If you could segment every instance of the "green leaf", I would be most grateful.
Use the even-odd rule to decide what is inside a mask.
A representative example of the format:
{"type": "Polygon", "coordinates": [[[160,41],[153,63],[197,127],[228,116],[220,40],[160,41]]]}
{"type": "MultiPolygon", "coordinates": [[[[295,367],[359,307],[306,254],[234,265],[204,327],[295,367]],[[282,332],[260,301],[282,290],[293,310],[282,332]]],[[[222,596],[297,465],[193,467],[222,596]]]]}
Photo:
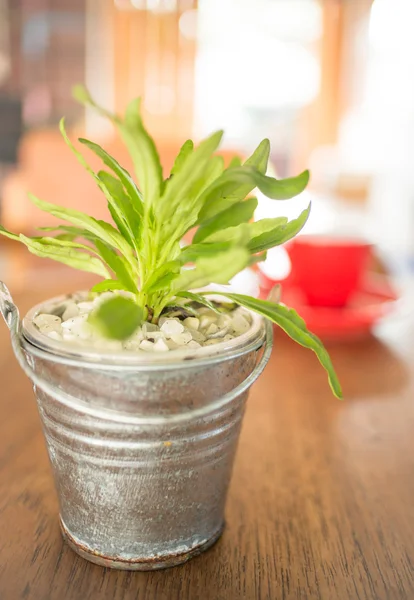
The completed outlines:
{"type": "Polygon", "coordinates": [[[128,291],[124,285],[119,281],[111,279],[107,279],[100,282],[95,285],[91,288],[91,292],[102,293],[107,291],[118,290],[128,291]]]}
{"type": "Polygon", "coordinates": [[[85,86],[81,84],[78,84],[72,87],[72,95],[75,100],[82,104],[90,107],[96,110],[100,114],[105,117],[109,119],[115,124],[121,123],[121,119],[116,115],[112,114],[111,112],[100,106],[94,101],[90,93],[85,86]]]}
{"type": "Polygon", "coordinates": [[[84,138],[79,138],[79,142],[86,146],[100,158],[104,163],[107,166],[118,176],[119,180],[124,187],[129,199],[137,213],[142,216],[143,212],[142,199],[141,193],[129,173],[110,155],[99,145],[91,141],[84,138]]]}
{"type": "MultiPolygon", "coordinates": [[[[212,199],[211,194],[217,195],[217,191],[212,187],[205,190],[204,191],[200,201],[203,208],[200,212],[199,219],[199,223],[214,216],[218,213],[223,211],[233,204],[238,202],[244,200],[247,195],[251,193],[255,186],[254,183],[243,183],[241,184],[237,181],[229,181],[224,178],[225,173],[241,166],[237,162],[230,164],[229,168],[223,174],[223,178],[220,182],[221,187],[218,198],[216,198],[216,206],[209,206],[212,199]]],[[[250,167],[254,167],[261,173],[266,174],[270,150],[270,143],[268,139],[264,139],[260,143],[252,155],[245,161],[244,165],[250,167]]]]}
{"type": "Polygon", "coordinates": [[[16,241],[21,241],[19,237],[19,235],[13,233],[7,230],[2,226],[0,224],[0,234],[8,238],[12,239],[16,241]]]}
{"type": "Polygon", "coordinates": [[[123,255],[131,255],[131,249],[129,245],[118,231],[110,224],[94,218],[79,211],[58,206],[41,200],[32,194],[29,194],[29,197],[36,206],[45,212],[51,214],[57,218],[67,221],[80,228],[92,234],[102,241],[112,246],[120,251],[123,255]]]}
{"type": "Polygon", "coordinates": [[[235,190],[247,190],[246,195],[256,187],[269,198],[277,200],[286,200],[298,195],[306,188],[309,180],[309,171],[305,171],[296,177],[280,180],[264,175],[254,167],[245,165],[241,167],[226,170],[216,181],[212,183],[204,193],[203,206],[199,216],[199,223],[213,217],[241,199],[235,192],[235,190]]]}
{"type": "Polygon", "coordinates": [[[342,392],[340,384],[328,353],[319,338],[310,332],[309,332],[303,319],[293,310],[283,305],[238,294],[220,292],[218,294],[228,297],[239,304],[262,315],[278,325],[295,341],[301,345],[314,351],[322,365],[327,370],[330,385],[332,390],[336,397],[342,398],[342,392]]]}
{"type": "Polygon", "coordinates": [[[118,340],[124,340],[131,336],[143,320],[144,316],[143,309],[132,300],[121,296],[116,295],[103,303],[90,315],[88,321],[94,326],[106,337],[118,340]]]}
{"type": "Polygon", "coordinates": [[[235,246],[233,239],[232,241],[212,243],[191,244],[184,247],[178,257],[178,259],[182,265],[191,262],[195,262],[199,259],[205,257],[211,257],[224,252],[235,246]]]}
{"type": "Polygon", "coordinates": [[[134,279],[134,275],[130,270],[129,264],[123,257],[118,255],[115,251],[99,240],[96,240],[95,243],[97,250],[105,262],[114,273],[127,290],[135,294],[138,292],[137,282],[134,279]]]}
{"type": "Polygon", "coordinates": [[[232,168],[241,166],[242,165],[242,161],[240,157],[241,156],[234,156],[231,160],[228,168],[232,168]]]}
{"type": "Polygon", "coordinates": [[[243,248],[232,248],[225,252],[211,257],[201,258],[197,260],[194,268],[183,270],[177,279],[173,282],[172,291],[183,291],[189,289],[201,288],[212,283],[221,284],[227,284],[229,280],[246,267],[250,258],[248,251],[243,248]]]}
{"type": "MultiPolygon", "coordinates": [[[[104,278],[110,278],[109,273],[99,258],[94,257],[82,250],[79,251],[80,245],[61,240],[53,240],[53,238],[49,238],[50,241],[45,241],[45,239],[32,239],[21,234],[20,239],[27,247],[31,253],[43,258],[49,258],[56,261],[76,269],[96,274],[104,278]]],[[[92,250],[87,247],[82,247],[90,251],[92,250]]]]}
{"type": "Polygon", "coordinates": [[[193,140],[189,139],[182,146],[175,160],[173,167],[171,171],[171,175],[177,174],[185,163],[189,155],[193,152],[194,146],[193,140]]]}
{"type": "Polygon", "coordinates": [[[180,270],[181,264],[179,261],[170,261],[165,263],[155,270],[146,282],[143,288],[143,292],[152,292],[156,290],[161,289],[165,286],[165,281],[167,284],[174,279],[180,270]],[[169,278],[170,274],[173,277],[169,278]]]}
{"type": "Polygon", "coordinates": [[[202,295],[193,292],[187,291],[182,291],[184,292],[179,292],[175,294],[176,297],[181,298],[189,299],[190,301],[199,303],[205,306],[216,313],[221,315],[221,313],[215,305],[202,295]]]}
{"type": "MultiPolygon", "coordinates": [[[[310,214],[311,204],[298,217],[281,226],[277,226],[273,229],[255,237],[249,242],[248,247],[253,254],[269,249],[282,244],[293,238],[295,236],[300,232],[306,223],[310,214]]],[[[262,221],[258,221],[259,224],[262,221]]]]}
{"type": "Polygon", "coordinates": [[[149,205],[156,201],[160,194],[162,180],[162,170],[158,154],[153,140],[143,126],[140,110],[141,99],[134,99],[127,107],[124,122],[118,128],[123,139],[128,148],[132,158],[135,170],[145,201],[149,205]]]}
{"type": "Polygon", "coordinates": [[[160,212],[160,220],[168,220],[177,221],[176,207],[189,211],[189,193],[198,180],[202,177],[209,160],[212,154],[217,148],[222,138],[223,132],[219,131],[202,141],[196,149],[188,155],[181,166],[180,170],[167,182],[165,190],[160,202],[159,210],[160,212]]]}
{"type": "Polygon", "coordinates": [[[120,181],[105,171],[99,171],[98,176],[106,188],[117,205],[119,210],[113,211],[110,203],[108,205],[109,209],[116,224],[120,232],[133,246],[138,242],[141,222],[141,217],[131,200],[129,195],[125,191],[120,181]],[[121,214],[121,218],[118,216],[121,214]]]}
{"type": "Polygon", "coordinates": [[[204,241],[208,243],[230,241],[239,239],[243,239],[250,250],[250,244],[252,240],[271,231],[285,227],[288,222],[287,217],[278,217],[274,218],[263,219],[250,223],[242,223],[235,227],[230,227],[214,233],[206,239],[204,241]]]}
{"type": "Polygon", "coordinates": [[[195,234],[193,240],[195,242],[200,242],[207,238],[212,234],[218,231],[244,223],[248,222],[252,218],[257,207],[258,202],[256,198],[249,198],[233,205],[224,211],[200,225],[195,234]]]}

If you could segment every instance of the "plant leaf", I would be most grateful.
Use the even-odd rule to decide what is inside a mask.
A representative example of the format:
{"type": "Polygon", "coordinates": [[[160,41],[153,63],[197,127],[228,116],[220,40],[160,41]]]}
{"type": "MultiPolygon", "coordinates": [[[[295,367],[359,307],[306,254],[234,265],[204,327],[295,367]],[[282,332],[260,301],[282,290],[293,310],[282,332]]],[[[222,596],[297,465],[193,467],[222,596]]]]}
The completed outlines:
{"type": "Polygon", "coordinates": [[[203,174],[208,163],[209,159],[220,143],[223,133],[222,131],[218,131],[207,138],[200,143],[197,148],[187,155],[179,171],[167,182],[165,190],[160,202],[160,218],[163,220],[177,221],[176,208],[181,206],[188,210],[189,199],[188,195],[192,188],[203,174]]]}
{"type": "Polygon", "coordinates": [[[176,158],[173,166],[171,171],[171,175],[177,174],[181,169],[188,157],[193,151],[194,145],[193,141],[190,139],[183,144],[176,158]]]}
{"type": "Polygon", "coordinates": [[[194,292],[186,291],[182,291],[184,292],[179,292],[175,294],[176,297],[188,299],[194,302],[197,302],[205,306],[216,313],[221,314],[217,307],[205,297],[201,295],[194,292]]]}
{"type": "Polygon", "coordinates": [[[149,278],[143,288],[143,292],[152,292],[156,290],[161,289],[167,284],[173,280],[180,271],[181,263],[178,261],[170,261],[165,263],[155,270],[149,278]],[[167,276],[173,276],[170,278],[167,276]]]}
{"type": "Polygon", "coordinates": [[[193,242],[200,242],[207,238],[212,234],[218,231],[244,223],[248,222],[253,216],[258,204],[257,198],[250,198],[232,205],[227,209],[205,222],[201,224],[194,235],[193,242]]]}
{"type": "Polygon", "coordinates": [[[288,222],[287,217],[278,217],[274,218],[263,219],[250,223],[242,223],[235,227],[230,227],[221,231],[217,231],[203,241],[210,243],[217,242],[230,241],[239,239],[243,239],[250,249],[251,240],[256,238],[271,231],[285,227],[288,222]]]}
{"type": "Polygon", "coordinates": [[[110,224],[94,218],[79,211],[58,206],[41,200],[32,194],[29,194],[29,197],[34,204],[43,211],[51,214],[57,218],[67,221],[78,227],[87,231],[103,241],[119,250],[124,255],[131,255],[131,249],[129,245],[119,232],[110,224]]]}
{"type": "Polygon", "coordinates": [[[203,206],[199,216],[199,223],[213,217],[241,199],[238,194],[235,194],[235,190],[247,190],[246,195],[256,187],[270,199],[281,200],[287,200],[301,193],[307,186],[309,179],[309,171],[305,171],[296,177],[288,178],[280,180],[264,175],[256,168],[245,164],[241,167],[226,170],[216,181],[212,183],[204,193],[203,206]]]}
{"type": "MultiPolygon", "coordinates": [[[[56,261],[76,269],[96,274],[104,278],[111,278],[109,273],[100,259],[93,256],[80,249],[80,245],[61,240],[56,240],[50,242],[40,239],[37,240],[29,238],[21,234],[20,241],[23,242],[31,253],[43,258],[49,258],[56,261]]],[[[83,247],[85,248],[91,251],[91,248],[83,247]]],[[[51,240],[54,238],[48,238],[51,240]]]]}
{"type": "Polygon", "coordinates": [[[105,165],[107,166],[118,176],[119,180],[124,187],[126,192],[129,197],[130,201],[139,215],[143,214],[142,196],[131,176],[120,164],[99,145],[85,138],[79,138],[79,142],[86,146],[100,158],[101,158],[105,165]]]}
{"type": "MultiPolygon", "coordinates": [[[[249,242],[248,247],[251,252],[255,254],[282,244],[294,237],[300,232],[306,223],[310,214],[311,204],[299,215],[299,217],[290,221],[283,226],[277,226],[273,229],[263,233],[255,237],[249,242]]],[[[258,221],[259,224],[262,221],[258,221]]]]}
{"type": "Polygon", "coordinates": [[[128,291],[124,285],[120,281],[111,279],[107,279],[100,282],[95,285],[91,288],[91,292],[100,293],[108,291],[117,290],[121,290],[128,291]]]}
{"type": "Polygon", "coordinates": [[[328,353],[319,338],[310,332],[309,332],[303,319],[293,310],[283,305],[238,294],[228,293],[219,291],[218,294],[228,297],[238,304],[239,304],[262,315],[278,325],[294,340],[301,345],[314,351],[323,367],[327,370],[330,385],[335,397],[342,398],[342,392],[340,384],[328,353]]]}
{"type": "Polygon", "coordinates": [[[0,234],[10,239],[12,239],[16,241],[21,241],[19,235],[13,233],[9,231],[2,226],[0,224],[0,234]]]}
{"type": "Polygon", "coordinates": [[[161,189],[162,180],[162,170],[158,154],[153,140],[143,126],[140,110],[141,99],[134,99],[127,107],[124,120],[122,125],[117,125],[121,135],[130,152],[134,165],[135,170],[146,204],[151,205],[159,197],[161,189]]]}
{"type": "Polygon", "coordinates": [[[134,279],[134,274],[130,272],[130,268],[128,263],[123,256],[119,256],[115,251],[97,239],[95,242],[96,247],[99,253],[105,262],[114,273],[127,290],[135,294],[138,292],[137,282],[134,279]]]}
{"type": "MultiPolygon", "coordinates": [[[[220,191],[219,197],[216,201],[219,206],[217,210],[211,205],[207,210],[207,205],[211,203],[210,192],[210,188],[204,190],[199,204],[203,207],[200,213],[198,223],[210,218],[216,214],[223,211],[233,204],[238,202],[244,200],[247,195],[251,193],[255,186],[251,183],[247,184],[246,183],[240,184],[236,181],[228,181],[224,180],[223,185],[220,191]]],[[[260,143],[251,156],[244,163],[245,166],[255,167],[261,173],[266,174],[270,150],[270,143],[268,139],[264,139],[260,143]]],[[[241,165],[233,162],[225,172],[231,171],[241,165]]]]}
{"type": "Polygon", "coordinates": [[[110,203],[108,206],[112,216],[121,234],[134,246],[139,239],[140,223],[141,225],[140,214],[135,210],[135,206],[131,201],[129,196],[125,191],[120,181],[105,171],[98,171],[98,177],[103,183],[113,199],[116,203],[119,209],[118,211],[113,211],[110,203]],[[119,218],[120,213],[123,218],[119,218]]]}
{"type": "Polygon", "coordinates": [[[222,241],[224,242],[192,244],[184,247],[178,257],[178,259],[182,265],[191,262],[195,262],[200,258],[213,256],[226,251],[230,248],[235,246],[233,241],[222,241]]]}
{"type": "Polygon", "coordinates": [[[201,288],[212,283],[221,284],[227,284],[229,280],[246,267],[250,259],[250,255],[246,249],[236,247],[215,256],[202,258],[196,261],[194,268],[183,270],[177,279],[173,282],[172,291],[177,292],[193,288],[201,288]]]}
{"type": "Polygon", "coordinates": [[[88,321],[102,333],[106,337],[118,340],[124,340],[131,336],[143,320],[144,316],[143,309],[139,306],[131,299],[117,295],[100,305],[97,310],[90,314],[88,321]]]}

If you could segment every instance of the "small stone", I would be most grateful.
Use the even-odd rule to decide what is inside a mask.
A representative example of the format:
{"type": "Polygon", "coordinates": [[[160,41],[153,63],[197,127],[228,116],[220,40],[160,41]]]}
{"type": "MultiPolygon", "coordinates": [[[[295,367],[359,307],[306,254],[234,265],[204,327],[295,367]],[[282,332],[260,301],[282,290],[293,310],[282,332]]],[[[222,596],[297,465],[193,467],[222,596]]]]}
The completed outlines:
{"type": "Polygon", "coordinates": [[[140,342],[141,340],[130,339],[123,343],[123,347],[125,350],[132,351],[138,351],[140,346],[140,342]]]}
{"type": "Polygon", "coordinates": [[[243,334],[249,330],[250,326],[249,322],[247,320],[242,314],[237,313],[233,316],[232,323],[232,327],[235,332],[239,334],[243,334]]]}
{"type": "Polygon", "coordinates": [[[173,333],[170,337],[177,345],[182,346],[186,344],[192,340],[192,334],[188,331],[183,331],[182,333],[174,334],[173,333]]]}
{"type": "Polygon", "coordinates": [[[79,302],[77,305],[78,310],[80,315],[90,313],[93,309],[95,307],[93,302],[79,302]]]}
{"type": "Polygon", "coordinates": [[[150,340],[151,341],[155,341],[159,339],[165,339],[165,336],[163,332],[158,330],[156,331],[155,331],[147,333],[146,339],[150,340]]]}
{"type": "Polygon", "coordinates": [[[144,324],[143,322],[142,328],[144,335],[157,331],[159,331],[159,327],[156,325],[152,323],[145,322],[144,324]]]}
{"type": "Polygon", "coordinates": [[[215,322],[217,319],[216,320],[216,315],[210,311],[206,314],[202,315],[200,319],[200,327],[204,329],[209,327],[210,324],[215,322]]]}
{"type": "Polygon", "coordinates": [[[177,344],[171,339],[167,339],[166,342],[167,345],[169,350],[174,350],[179,348],[181,347],[177,344]]]}
{"type": "Polygon", "coordinates": [[[62,323],[61,325],[64,330],[69,330],[73,332],[74,333],[79,329],[87,318],[89,316],[85,313],[83,314],[78,316],[67,320],[62,323]]]}
{"type": "Polygon", "coordinates": [[[154,350],[154,343],[147,340],[143,340],[140,344],[139,348],[147,352],[153,352],[154,350]]]}
{"type": "Polygon", "coordinates": [[[65,321],[69,319],[73,318],[79,315],[80,313],[78,306],[74,302],[70,302],[67,306],[62,316],[62,320],[65,321]]]}
{"type": "Polygon", "coordinates": [[[201,345],[197,342],[193,340],[191,340],[187,345],[186,347],[188,348],[195,349],[201,348],[201,345]]]}
{"type": "Polygon", "coordinates": [[[225,314],[221,314],[218,319],[217,323],[219,328],[224,328],[229,326],[230,325],[231,325],[232,320],[230,315],[225,314]]]}
{"type": "Polygon", "coordinates": [[[56,340],[61,341],[63,340],[63,336],[59,333],[56,331],[51,331],[46,335],[50,338],[56,340]]]}
{"type": "Polygon", "coordinates": [[[36,316],[33,320],[34,324],[40,329],[46,326],[57,328],[60,328],[61,322],[61,318],[55,315],[47,314],[42,313],[36,316]]]}
{"type": "Polygon", "coordinates": [[[165,340],[160,338],[155,342],[153,350],[156,352],[164,352],[169,351],[169,348],[165,340]]]}
{"type": "Polygon", "coordinates": [[[226,334],[223,338],[223,342],[232,341],[230,340],[234,339],[234,336],[230,334],[226,334]]]}
{"type": "Polygon", "coordinates": [[[192,317],[188,317],[183,321],[183,325],[187,328],[194,330],[198,330],[200,326],[200,321],[198,318],[192,317]]]}
{"type": "Polygon", "coordinates": [[[183,324],[179,321],[175,319],[168,319],[162,324],[161,329],[161,331],[167,336],[165,337],[170,337],[174,334],[178,334],[183,332],[184,328],[183,324]]]}
{"type": "Polygon", "coordinates": [[[209,336],[218,332],[218,327],[215,323],[211,323],[208,327],[205,332],[207,336],[209,336]]]}
{"type": "Polygon", "coordinates": [[[194,330],[190,330],[191,336],[192,334],[192,339],[197,342],[200,343],[204,342],[206,340],[206,336],[202,333],[200,331],[194,330]]]}

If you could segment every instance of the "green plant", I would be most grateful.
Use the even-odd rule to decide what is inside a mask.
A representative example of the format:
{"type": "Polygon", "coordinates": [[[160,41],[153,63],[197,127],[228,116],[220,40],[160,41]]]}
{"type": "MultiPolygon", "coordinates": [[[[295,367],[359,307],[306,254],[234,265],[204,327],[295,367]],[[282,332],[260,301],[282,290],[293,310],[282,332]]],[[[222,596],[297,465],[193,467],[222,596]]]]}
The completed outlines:
{"type": "MultiPolygon", "coordinates": [[[[211,284],[225,284],[241,270],[265,258],[268,249],[288,241],[302,229],[309,215],[310,206],[297,218],[290,221],[283,217],[251,221],[258,201],[249,196],[256,187],[273,200],[287,200],[303,192],[309,180],[308,170],[296,177],[280,180],[266,176],[270,148],[268,139],[263,140],[252,155],[243,164],[235,160],[225,169],[221,157],[214,154],[221,140],[222,132],[216,132],[195,147],[190,139],[184,143],[176,159],[169,178],[164,179],[156,148],[141,120],[139,99],[130,103],[123,118],[111,114],[96,104],[83,86],[76,86],[74,96],[112,121],[131,154],[139,187],[128,172],[102,148],[94,142],[82,138],[78,141],[98,156],[107,169],[95,173],[67,136],[63,118],[59,127],[66,143],[86,170],[90,173],[105,196],[114,225],[94,218],[81,212],[45,202],[30,193],[30,198],[37,207],[70,224],[44,229],[45,236],[32,238],[14,234],[1,227],[0,233],[24,243],[30,252],[100,276],[103,280],[92,288],[93,293],[111,290],[125,290],[133,294],[130,298],[118,294],[104,303],[91,318],[110,338],[126,339],[144,319],[156,322],[163,310],[170,305],[195,301],[209,305],[205,292],[191,292],[211,284]],[[189,229],[195,229],[192,244],[182,247],[180,242],[189,229]]],[[[233,293],[219,292],[234,302],[259,313],[278,325],[294,340],[315,352],[328,373],[331,388],[336,396],[341,397],[341,389],[328,354],[319,339],[308,331],[304,322],[295,312],[282,304],[233,293]]]]}

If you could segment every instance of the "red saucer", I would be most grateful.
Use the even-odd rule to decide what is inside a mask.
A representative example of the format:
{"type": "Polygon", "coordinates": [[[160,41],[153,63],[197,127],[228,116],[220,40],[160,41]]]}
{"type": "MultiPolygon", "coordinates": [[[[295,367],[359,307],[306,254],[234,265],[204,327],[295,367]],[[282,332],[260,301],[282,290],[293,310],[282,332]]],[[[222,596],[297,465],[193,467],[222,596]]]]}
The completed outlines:
{"type": "MultiPolygon", "coordinates": [[[[300,289],[288,281],[282,282],[282,294],[281,301],[288,306],[295,309],[305,321],[309,330],[323,339],[333,339],[338,340],[351,339],[368,335],[376,323],[394,309],[398,297],[387,278],[375,273],[368,273],[364,281],[354,293],[346,306],[339,308],[312,306],[308,305],[305,298],[300,289]]],[[[260,297],[265,298],[275,283],[260,273],[261,285],[260,297]]]]}

